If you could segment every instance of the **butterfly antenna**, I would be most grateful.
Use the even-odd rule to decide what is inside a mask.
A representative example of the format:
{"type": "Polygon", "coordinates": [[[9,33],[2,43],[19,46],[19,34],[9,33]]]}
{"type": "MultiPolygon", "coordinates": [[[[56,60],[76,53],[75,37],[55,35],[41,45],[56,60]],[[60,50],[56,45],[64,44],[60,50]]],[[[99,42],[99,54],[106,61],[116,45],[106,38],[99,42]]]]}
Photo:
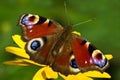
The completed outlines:
{"type": "Polygon", "coordinates": [[[64,5],[65,11],[65,15],[67,19],[67,24],[69,25],[70,22],[68,18],[70,18],[68,16],[67,5],[67,0],[64,0],[64,5]]]}
{"type": "Polygon", "coordinates": [[[96,19],[97,18],[93,18],[91,19],[90,19],[86,21],[80,22],[78,23],[73,25],[73,27],[86,23],[90,22],[96,19]]]}

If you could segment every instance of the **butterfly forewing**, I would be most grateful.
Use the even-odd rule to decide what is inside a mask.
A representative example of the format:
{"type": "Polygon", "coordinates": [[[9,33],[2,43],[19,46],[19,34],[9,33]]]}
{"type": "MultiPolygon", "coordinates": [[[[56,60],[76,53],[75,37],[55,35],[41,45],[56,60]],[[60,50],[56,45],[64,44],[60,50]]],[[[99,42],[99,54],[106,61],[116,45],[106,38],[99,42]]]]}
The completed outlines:
{"type": "Polygon", "coordinates": [[[55,34],[60,32],[63,28],[60,24],[56,22],[46,18],[36,15],[29,14],[25,14],[21,16],[21,20],[20,18],[19,24],[22,28],[23,32],[23,38],[27,40],[34,38],[42,37],[55,34]]]}

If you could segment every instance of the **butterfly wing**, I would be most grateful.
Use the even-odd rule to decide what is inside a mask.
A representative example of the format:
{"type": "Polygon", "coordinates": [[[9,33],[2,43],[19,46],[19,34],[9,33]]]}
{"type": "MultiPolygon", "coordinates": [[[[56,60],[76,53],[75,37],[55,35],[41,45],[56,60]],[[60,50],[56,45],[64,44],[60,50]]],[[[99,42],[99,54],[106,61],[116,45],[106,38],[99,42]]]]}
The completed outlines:
{"type": "Polygon", "coordinates": [[[51,35],[56,34],[56,33],[61,31],[63,28],[61,25],[54,21],[48,19],[41,16],[30,14],[26,14],[22,15],[20,19],[19,24],[22,28],[23,32],[23,39],[25,40],[29,40],[33,38],[42,37],[49,35],[51,35]]]}
{"type": "Polygon", "coordinates": [[[53,57],[52,59],[50,54],[52,49],[52,48],[56,42],[59,36],[63,31],[63,27],[61,25],[54,21],[48,19],[41,16],[30,14],[26,14],[22,15],[20,19],[19,24],[22,28],[23,32],[23,40],[27,42],[26,47],[25,46],[26,52],[30,55],[30,59],[31,59],[37,62],[44,64],[49,64],[53,61],[53,57]]]}
{"type": "Polygon", "coordinates": [[[104,72],[102,71],[106,69],[107,66],[108,68],[108,60],[107,59],[100,50],[97,49],[94,45],[90,44],[91,43],[87,41],[80,37],[78,37],[74,39],[73,38],[72,47],[75,58],[77,64],[81,70],[81,71],[85,72],[83,71],[94,70],[98,70],[104,72]]]}

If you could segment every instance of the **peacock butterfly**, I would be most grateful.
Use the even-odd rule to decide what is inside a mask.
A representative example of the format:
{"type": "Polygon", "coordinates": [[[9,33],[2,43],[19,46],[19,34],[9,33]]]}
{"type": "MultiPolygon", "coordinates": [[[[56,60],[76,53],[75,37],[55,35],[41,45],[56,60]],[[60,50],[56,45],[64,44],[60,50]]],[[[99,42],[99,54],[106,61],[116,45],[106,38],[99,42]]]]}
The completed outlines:
{"type": "Polygon", "coordinates": [[[27,43],[25,47],[26,52],[29,54],[31,60],[32,60],[38,63],[47,65],[51,66],[53,70],[61,73],[65,75],[72,74],[76,74],[80,72],[83,72],[91,70],[98,70],[102,72],[108,67],[109,63],[107,59],[103,54],[102,52],[89,42],[81,37],[80,35],[72,33],[72,27],[70,26],[64,28],[58,23],[52,20],[41,16],[30,14],[23,14],[20,19],[19,24],[21,27],[23,31],[23,34],[22,39],[27,43]]]}

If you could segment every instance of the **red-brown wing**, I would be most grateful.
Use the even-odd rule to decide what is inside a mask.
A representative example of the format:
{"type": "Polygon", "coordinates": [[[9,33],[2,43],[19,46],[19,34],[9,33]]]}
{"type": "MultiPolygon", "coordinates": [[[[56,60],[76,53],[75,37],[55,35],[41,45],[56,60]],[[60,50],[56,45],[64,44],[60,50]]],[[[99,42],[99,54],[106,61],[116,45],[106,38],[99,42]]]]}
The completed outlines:
{"type": "Polygon", "coordinates": [[[31,38],[43,37],[49,35],[55,34],[63,29],[63,27],[61,27],[61,25],[54,21],[48,19],[41,16],[29,14],[25,14],[23,15],[22,15],[20,19],[19,24],[22,28],[23,32],[23,38],[26,40],[33,39],[31,38]]]}
{"type": "Polygon", "coordinates": [[[74,46],[72,46],[74,54],[77,64],[81,67],[86,67],[91,65],[92,63],[93,65],[93,61],[92,61],[90,53],[88,51],[88,46],[90,45],[85,44],[87,45],[82,44],[83,42],[82,38],[76,38],[75,40],[74,38],[72,45],[74,46]]]}
{"type": "Polygon", "coordinates": [[[91,43],[85,40],[80,37],[77,38],[74,38],[72,44],[72,48],[75,58],[77,64],[79,68],[81,68],[82,71],[94,70],[98,69],[97,70],[101,71],[105,70],[108,66],[108,60],[107,59],[100,50],[97,49],[94,45],[90,44],[91,43]]]}

